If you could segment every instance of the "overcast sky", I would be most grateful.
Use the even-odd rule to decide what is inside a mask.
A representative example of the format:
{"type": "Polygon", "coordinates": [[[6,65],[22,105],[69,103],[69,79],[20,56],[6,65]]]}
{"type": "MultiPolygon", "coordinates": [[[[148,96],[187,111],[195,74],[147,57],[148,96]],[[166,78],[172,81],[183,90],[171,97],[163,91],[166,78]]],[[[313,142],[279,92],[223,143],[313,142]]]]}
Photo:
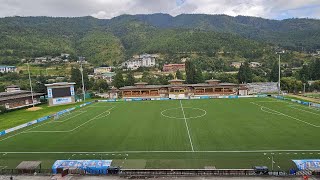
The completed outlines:
{"type": "Polygon", "coordinates": [[[123,14],[139,14],[162,13],[168,13],[175,16],[176,15],[184,13],[190,14],[194,13],[211,14],[225,14],[233,16],[240,15],[256,16],[261,17],[275,19],[283,19],[295,17],[303,17],[316,18],[320,19],[320,0],[0,0],[0,17],[11,16],[56,16],[71,17],[86,16],[90,15],[98,18],[107,19],[123,14]]]}

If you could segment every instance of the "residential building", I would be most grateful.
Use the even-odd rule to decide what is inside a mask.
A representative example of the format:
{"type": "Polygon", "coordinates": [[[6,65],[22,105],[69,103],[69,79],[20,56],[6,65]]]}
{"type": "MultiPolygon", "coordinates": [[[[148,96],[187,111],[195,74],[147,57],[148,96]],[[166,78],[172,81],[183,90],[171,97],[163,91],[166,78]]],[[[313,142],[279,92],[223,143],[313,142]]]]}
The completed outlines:
{"type": "Polygon", "coordinates": [[[34,63],[39,64],[47,62],[48,58],[46,57],[38,57],[34,59],[34,63]]]}
{"type": "Polygon", "coordinates": [[[109,66],[111,67],[102,67],[94,68],[94,74],[97,74],[95,75],[100,74],[111,72],[114,68],[114,67],[109,66]]]}
{"type": "Polygon", "coordinates": [[[77,63],[82,64],[80,63],[84,64],[88,64],[88,61],[84,60],[78,60],[77,63]]]}
{"type": "Polygon", "coordinates": [[[7,86],[5,89],[6,92],[11,92],[20,91],[21,90],[19,86],[15,85],[9,85],[11,86],[7,86]]]}
{"type": "Polygon", "coordinates": [[[185,64],[165,64],[163,67],[163,71],[166,72],[174,72],[178,70],[181,71],[185,71],[185,64]]]}
{"type": "Polygon", "coordinates": [[[17,68],[14,66],[4,66],[0,65],[0,73],[6,73],[13,72],[17,72],[17,68]]]}
{"type": "Polygon", "coordinates": [[[263,65],[261,63],[255,62],[251,62],[249,63],[251,68],[261,67],[263,65]]]}
{"type": "Polygon", "coordinates": [[[113,81],[113,77],[117,74],[114,72],[108,72],[104,73],[101,75],[102,79],[106,80],[108,82],[106,83],[111,83],[113,81]]]}
{"type": "Polygon", "coordinates": [[[69,58],[70,54],[65,53],[61,53],[60,57],[62,57],[69,58]]]}
{"type": "Polygon", "coordinates": [[[230,66],[235,68],[239,69],[242,64],[242,62],[232,62],[230,66]]]}
{"type": "Polygon", "coordinates": [[[138,56],[136,56],[133,58],[129,60],[122,63],[122,67],[128,69],[135,70],[139,68],[140,67],[154,67],[156,64],[156,57],[158,56],[147,54],[143,54],[138,56]]]}

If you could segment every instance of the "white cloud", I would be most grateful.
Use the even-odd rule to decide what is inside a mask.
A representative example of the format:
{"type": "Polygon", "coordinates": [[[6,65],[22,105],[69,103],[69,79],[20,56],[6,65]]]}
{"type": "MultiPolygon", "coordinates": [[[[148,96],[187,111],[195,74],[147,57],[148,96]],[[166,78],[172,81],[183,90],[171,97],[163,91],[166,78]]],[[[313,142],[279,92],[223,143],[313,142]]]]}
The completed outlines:
{"type": "Polygon", "coordinates": [[[24,16],[84,16],[91,15],[98,18],[111,18],[123,14],[139,14],[162,13],[168,13],[172,15],[177,15],[183,13],[191,14],[193,13],[216,14],[225,14],[233,16],[239,15],[256,16],[267,18],[309,17],[320,18],[319,10],[320,4],[320,0],[0,0],[0,17],[17,15],[24,16]]]}

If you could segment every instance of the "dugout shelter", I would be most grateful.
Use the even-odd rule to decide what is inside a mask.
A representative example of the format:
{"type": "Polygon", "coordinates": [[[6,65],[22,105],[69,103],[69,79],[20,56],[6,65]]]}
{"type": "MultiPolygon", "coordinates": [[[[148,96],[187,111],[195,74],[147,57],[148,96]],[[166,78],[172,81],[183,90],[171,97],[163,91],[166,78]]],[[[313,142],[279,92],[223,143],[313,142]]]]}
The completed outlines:
{"type": "Polygon", "coordinates": [[[31,173],[40,172],[41,168],[41,161],[22,161],[16,168],[17,171],[21,173],[31,173]]]}
{"type": "Polygon", "coordinates": [[[44,85],[47,87],[48,99],[49,106],[55,106],[59,105],[75,103],[75,90],[74,85],[77,83],[71,82],[58,82],[60,83],[46,84],[44,85]]]}
{"type": "Polygon", "coordinates": [[[65,172],[67,172],[67,174],[88,174],[97,175],[108,174],[110,173],[109,169],[111,165],[112,161],[113,160],[58,160],[53,164],[52,169],[53,174],[57,174],[65,172]]]}

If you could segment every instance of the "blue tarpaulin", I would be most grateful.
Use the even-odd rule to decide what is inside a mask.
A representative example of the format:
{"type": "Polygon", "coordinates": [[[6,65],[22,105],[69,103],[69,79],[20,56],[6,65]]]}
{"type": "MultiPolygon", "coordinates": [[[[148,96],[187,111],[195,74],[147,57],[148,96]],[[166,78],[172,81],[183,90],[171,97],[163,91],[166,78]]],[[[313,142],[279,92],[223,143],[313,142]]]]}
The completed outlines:
{"type": "Polygon", "coordinates": [[[302,160],[292,160],[296,165],[299,170],[312,169],[320,169],[320,159],[304,159],[302,160]]]}
{"type": "Polygon", "coordinates": [[[112,160],[58,160],[53,164],[52,168],[53,174],[57,174],[57,169],[77,169],[86,171],[87,174],[106,174],[108,173],[108,169],[110,166],[112,162],[112,160]]]}

